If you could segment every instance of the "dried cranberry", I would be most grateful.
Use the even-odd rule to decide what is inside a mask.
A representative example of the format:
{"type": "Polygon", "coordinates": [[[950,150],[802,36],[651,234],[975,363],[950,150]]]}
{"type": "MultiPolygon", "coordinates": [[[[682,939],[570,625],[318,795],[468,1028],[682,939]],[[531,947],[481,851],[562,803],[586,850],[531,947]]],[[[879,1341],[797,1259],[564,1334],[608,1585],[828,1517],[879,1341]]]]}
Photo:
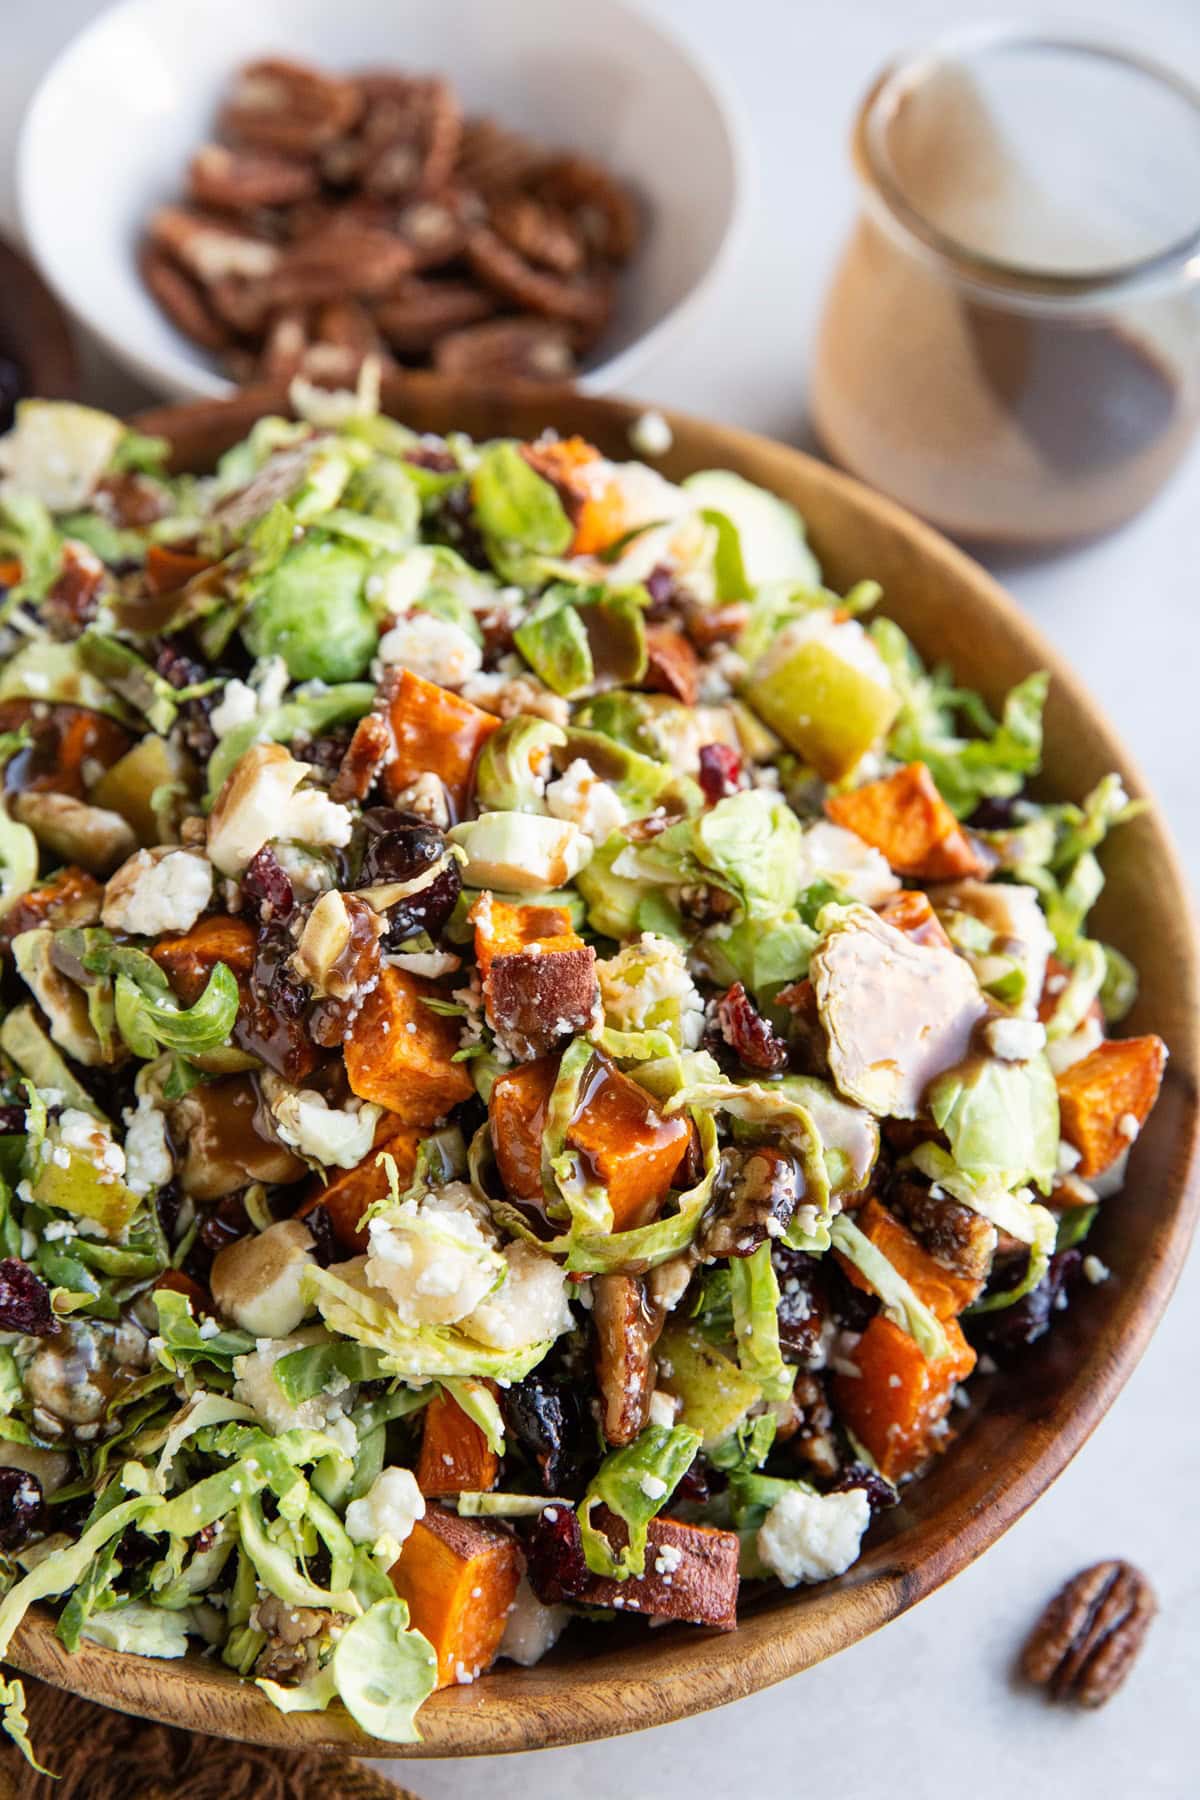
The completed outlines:
{"type": "Polygon", "coordinates": [[[691,1502],[697,1504],[703,1504],[709,1499],[713,1490],[712,1481],[717,1472],[711,1469],[702,1457],[698,1456],[680,1478],[673,1497],[675,1503],[691,1502]]]}
{"type": "Polygon", "coordinates": [[[177,1185],[172,1181],[159,1188],[155,1196],[154,1205],[160,1227],[168,1243],[173,1245],[182,1208],[182,1195],[177,1185]]]}
{"type": "Polygon", "coordinates": [[[970,816],[968,823],[971,828],[978,831],[999,830],[1008,830],[1016,822],[1014,810],[1015,802],[1013,798],[989,798],[982,799],[970,816]]]}
{"type": "Polygon", "coordinates": [[[431,511],[429,522],[432,533],[477,568],[490,570],[488,552],[475,516],[470,483],[464,482],[447,488],[431,511]]]}
{"type": "Polygon", "coordinates": [[[539,1469],[542,1490],[549,1494],[562,1493],[576,1483],[580,1471],[582,1443],[586,1422],[581,1398],[575,1390],[535,1373],[502,1391],[501,1404],[510,1435],[529,1453],[539,1469]]]}
{"type": "Polygon", "coordinates": [[[319,1266],[327,1267],[338,1258],[338,1247],[331,1217],[327,1208],[319,1203],[304,1215],[303,1222],[314,1239],[314,1255],[319,1266]]]}
{"type": "Polygon", "coordinates": [[[26,1110],[23,1105],[0,1105],[0,1135],[23,1135],[25,1131],[26,1110]]]}
{"type": "Polygon", "coordinates": [[[34,1475],[18,1468],[4,1467],[0,1469],[0,1549],[11,1552],[22,1547],[41,1523],[43,1511],[43,1491],[40,1483],[34,1475]]]}
{"type": "Polygon", "coordinates": [[[53,1336],[60,1328],[51,1308],[50,1291],[25,1263],[15,1258],[0,1259],[0,1329],[40,1337],[53,1336]]]}
{"type": "Polygon", "coordinates": [[[314,739],[307,738],[294,741],[292,746],[293,754],[320,774],[330,778],[334,777],[340,768],[349,746],[352,730],[348,727],[339,732],[330,732],[314,739]]]}
{"type": "Polygon", "coordinates": [[[806,1363],[814,1356],[821,1339],[827,1308],[821,1285],[822,1277],[818,1259],[775,1243],[772,1247],[772,1259],[779,1287],[778,1321],[780,1345],[786,1360],[806,1363]]]}
{"type": "Polygon", "coordinates": [[[202,664],[186,655],[175,642],[168,640],[162,647],[155,659],[155,671],[173,687],[179,689],[195,685],[205,680],[210,672],[202,664]]]}
{"type": "MultiPolygon", "coordinates": [[[[1075,1247],[1054,1254],[1041,1282],[1020,1300],[1006,1308],[969,1316],[965,1322],[972,1344],[1002,1353],[1014,1351],[1034,1343],[1047,1332],[1056,1312],[1067,1308],[1069,1289],[1078,1278],[1082,1265],[1082,1253],[1075,1247]]],[[[1016,1286],[1025,1272],[1024,1253],[999,1272],[996,1285],[1002,1290],[1016,1286]]]]}
{"type": "Polygon", "coordinates": [[[677,597],[675,576],[671,569],[663,565],[656,565],[645,579],[644,585],[652,603],[648,616],[654,617],[655,609],[663,609],[669,606],[677,597]]]}
{"type": "Polygon", "coordinates": [[[860,1489],[865,1491],[873,1515],[898,1504],[899,1496],[895,1488],[876,1471],[859,1462],[853,1462],[845,1468],[826,1492],[839,1493],[860,1489]]]}
{"type": "Polygon", "coordinates": [[[548,1506],[533,1522],[524,1541],[528,1578],[535,1595],[545,1604],[559,1603],[583,1591],[590,1577],[583,1553],[579,1523],[573,1508],[566,1506],[548,1506]]]}
{"type": "Polygon", "coordinates": [[[362,885],[412,881],[432,866],[445,854],[445,838],[440,830],[416,814],[387,807],[370,808],[362,817],[367,833],[361,877],[362,885]]]}
{"type": "Polygon", "coordinates": [[[422,445],[406,452],[402,460],[414,466],[435,473],[455,473],[459,467],[453,455],[447,450],[422,445]]]}
{"type": "Polygon", "coordinates": [[[741,770],[741,760],[736,751],[720,742],[702,745],[699,751],[699,782],[707,803],[713,805],[737,791],[741,770]]]}
{"type": "Polygon", "coordinates": [[[788,1056],[787,1046],[750,1000],[742,983],[736,982],[730,986],[717,1002],[717,1018],[722,1037],[746,1068],[767,1073],[779,1073],[787,1066],[788,1056]]]}
{"type": "Polygon", "coordinates": [[[245,1002],[241,1006],[234,1030],[235,1044],[260,1058],[277,1073],[294,1082],[309,1074],[320,1058],[308,1032],[309,988],[292,973],[289,962],[295,947],[287,928],[274,922],[263,926],[259,934],[245,1002]]]}
{"type": "Polygon", "coordinates": [[[262,922],[286,922],[291,916],[295,906],[295,898],[292,883],[273,850],[266,845],[252,859],[241,878],[241,887],[244,898],[251,901],[262,922]]]}
{"type": "Polygon", "coordinates": [[[387,913],[388,926],[383,947],[393,949],[419,933],[425,933],[435,941],[453,913],[462,885],[460,866],[456,859],[449,859],[431,882],[396,904],[387,913]]]}
{"type": "Polygon", "coordinates": [[[240,1193],[224,1197],[213,1210],[204,1214],[183,1271],[206,1288],[213,1257],[231,1243],[250,1234],[253,1228],[240,1193]]]}
{"type": "Polygon", "coordinates": [[[880,1308],[877,1296],[861,1289],[848,1279],[834,1258],[827,1258],[828,1267],[823,1267],[822,1274],[828,1285],[827,1289],[830,1311],[837,1325],[846,1330],[862,1333],[880,1308]]]}

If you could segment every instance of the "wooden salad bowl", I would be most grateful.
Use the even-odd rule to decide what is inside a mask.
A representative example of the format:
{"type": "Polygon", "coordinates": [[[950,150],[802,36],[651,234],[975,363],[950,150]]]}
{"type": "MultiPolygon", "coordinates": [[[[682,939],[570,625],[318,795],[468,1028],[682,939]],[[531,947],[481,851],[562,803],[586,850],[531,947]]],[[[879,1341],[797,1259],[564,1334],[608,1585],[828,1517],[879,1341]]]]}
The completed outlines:
{"type": "MultiPolygon", "coordinates": [[[[438,1691],[420,1713],[423,1742],[405,1747],[366,1739],[343,1710],[282,1716],[253,1688],[197,1654],[175,1664],[88,1647],[68,1656],[44,1611],[28,1619],[12,1650],[12,1663],[48,1681],[126,1712],[258,1744],[351,1748],[364,1756],[462,1756],[564,1745],[662,1724],[738,1698],[795,1674],[866,1636],[959,1572],[994,1542],[1054,1480],[1103,1417],[1137,1362],[1167,1303],[1186,1255],[1200,1201],[1198,1110],[1197,950],[1185,882],[1163,821],[1154,806],[1115,834],[1103,857],[1109,882],[1097,909],[1097,930],[1131,956],[1141,972],[1141,994],[1126,1031],[1161,1033],[1171,1052],[1161,1099],[1132,1153],[1127,1197],[1103,1205],[1093,1243],[1114,1277],[1099,1287],[1083,1286],[1069,1313],[1016,1370],[974,1382],[975,1406],[956,1418],[957,1440],[933,1470],[873,1527],[860,1561],[844,1576],[816,1587],[748,1595],[736,1634],[674,1626],[651,1632],[624,1620],[605,1631],[573,1634],[535,1669],[503,1665],[477,1685],[438,1691]]],[[[1054,676],[1046,718],[1046,795],[1078,797],[1114,768],[1134,795],[1145,787],[1114,730],[1071,671],[1004,591],[971,559],[897,506],[804,454],[745,432],[675,415],[673,448],[660,464],[668,478],[711,467],[730,468],[784,496],[802,512],[830,584],[841,591],[868,575],[883,583],[886,608],[927,657],[947,662],[994,705],[1012,683],[1039,666],[1054,676]]],[[[403,375],[385,384],[386,409],[421,430],[464,429],[476,437],[579,431],[613,457],[627,457],[637,405],[549,390],[490,392],[426,375],[403,375]]],[[[168,436],[180,468],[203,470],[265,411],[286,411],[284,391],[260,387],[226,400],[157,411],[138,418],[139,428],[168,436]]]]}

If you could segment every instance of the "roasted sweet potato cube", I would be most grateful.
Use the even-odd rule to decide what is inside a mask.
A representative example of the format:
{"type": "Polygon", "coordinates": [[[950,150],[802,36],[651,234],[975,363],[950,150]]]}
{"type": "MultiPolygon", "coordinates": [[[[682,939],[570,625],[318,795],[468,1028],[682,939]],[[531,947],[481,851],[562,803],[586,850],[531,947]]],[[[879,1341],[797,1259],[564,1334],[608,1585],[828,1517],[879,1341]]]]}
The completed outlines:
{"type": "Polygon", "coordinates": [[[152,544],[147,551],[144,570],[146,584],[151,594],[160,595],[176,592],[211,565],[209,559],[158,544],[152,544]]]}
{"type": "Polygon", "coordinates": [[[501,723],[500,719],[441,687],[403,669],[393,679],[388,696],[388,711],[396,752],[383,770],[383,785],[389,800],[394,800],[421,775],[431,772],[441,779],[460,812],[465,805],[470,792],[476,760],[482,744],[501,723]]]}
{"type": "MultiPolygon", "coordinates": [[[[622,1073],[604,1053],[596,1052],[581,1084],[579,1105],[567,1133],[566,1145],[580,1153],[591,1177],[605,1185],[613,1212],[614,1229],[621,1230],[650,1221],[664,1200],[690,1145],[690,1126],[681,1115],[664,1117],[646,1091],[622,1073]]],[[[541,1194],[540,1151],[546,1104],[557,1071],[553,1059],[542,1059],[501,1076],[493,1088],[490,1106],[493,1145],[502,1180],[512,1196],[535,1201],[541,1194]]]]}
{"type": "Polygon", "coordinates": [[[25,931],[45,926],[57,929],[95,924],[99,921],[104,885],[79,867],[72,865],[60,870],[16,899],[0,918],[0,953],[7,951],[15,938],[25,931]]]}
{"type": "Polygon", "coordinates": [[[485,1013],[502,1047],[521,1061],[539,1057],[562,1045],[565,1040],[587,1031],[592,1023],[598,999],[595,952],[589,945],[560,952],[553,947],[543,953],[539,948],[494,958],[484,986],[485,1013]]]}
{"type": "Polygon", "coordinates": [[[491,1449],[483,1431],[446,1392],[439,1392],[423,1411],[423,1433],[416,1480],[423,1495],[431,1498],[490,1490],[495,1485],[500,1461],[491,1449]]]}
{"type": "Polygon", "coordinates": [[[987,873],[991,863],[978,844],[972,842],[940,794],[927,765],[916,761],[880,780],[828,798],[825,809],[830,818],[879,850],[897,873],[929,881],[952,880],[987,873]]]}
{"type": "Polygon", "coordinates": [[[211,1295],[201,1284],[183,1271],[176,1269],[167,1269],[153,1281],[153,1288],[169,1290],[183,1294],[191,1304],[194,1316],[198,1317],[205,1312],[212,1313],[215,1309],[211,1295]]]}
{"type": "Polygon", "coordinates": [[[485,980],[495,957],[514,954],[537,945],[543,950],[555,951],[582,947],[583,940],[572,930],[570,915],[566,908],[506,902],[485,891],[473,905],[468,916],[474,927],[475,952],[481,975],[485,980]]]}
{"type": "Polygon", "coordinates": [[[920,946],[953,949],[952,942],[937,915],[927,894],[921,890],[901,890],[891,896],[875,909],[884,920],[920,946]]]}
{"type": "Polygon", "coordinates": [[[403,1123],[392,1114],[385,1114],[379,1123],[371,1151],[358,1165],[346,1170],[338,1170],[326,1184],[317,1179],[295,1216],[303,1217],[320,1206],[328,1214],[336,1242],[354,1256],[367,1250],[368,1238],[359,1221],[369,1206],[387,1197],[390,1190],[388,1170],[379,1159],[384,1152],[394,1160],[397,1179],[402,1191],[411,1179],[422,1134],[419,1130],[403,1123]]]}
{"type": "Polygon", "coordinates": [[[253,929],[247,921],[239,917],[215,915],[201,919],[185,934],[161,939],[151,950],[152,957],[166,975],[176,996],[184,1006],[192,1006],[203,991],[216,964],[225,963],[241,987],[248,981],[254,964],[256,939],[253,929]]]}
{"type": "Polygon", "coordinates": [[[435,1505],[415,1525],[390,1573],[396,1592],[408,1605],[412,1626],[426,1637],[436,1653],[439,1687],[472,1680],[487,1670],[496,1656],[519,1581],[520,1559],[515,1540],[497,1527],[479,1520],[461,1518],[435,1505]]]}
{"type": "MultiPolygon", "coordinates": [[[[855,1213],[855,1224],[885,1256],[910,1285],[917,1296],[943,1321],[953,1318],[977,1297],[983,1284],[981,1279],[955,1273],[935,1260],[907,1227],[898,1220],[873,1194],[855,1213]]],[[[853,1264],[835,1252],[844,1271],[854,1285],[869,1293],[869,1285],[853,1264]]]]}
{"type": "Polygon", "coordinates": [[[976,1358],[954,1318],[942,1322],[952,1353],[936,1362],[928,1362],[914,1340],[881,1313],[870,1321],[851,1357],[859,1372],[856,1377],[844,1372],[833,1377],[833,1396],[839,1417],[869,1450],[883,1476],[893,1482],[916,1471],[944,1440],[933,1436],[934,1429],[947,1415],[956,1385],[971,1372],[976,1358]]]}
{"type": "MultiPolygon", "coordinates": [[[[659,1517],[650,1521],[644,1575],[620,1581],[590,1575],[576,1597],[580,1603],[732,1630],[737,1624],[739,1542],[736,1533],[659,1517]]],[[[591,1520],[619,1549],[628,1539],[623,1521],[604,1508],[597,1508],[591,1520]]]]}
{"type": "Polygon", "coordinates": [[[627,506],[621,487],[616,481],[596,482],[595,465],[601,460],[599,451],[580,436],[523,446],[523,456],[535,470],[554,486],[574,527],[574,536],[569,553],[573,555],[593,554],[620,538],[626,529],[627,506]]]}
{"type": "Polygon", "coordinates": [[[367,997],[344,1042],[343,1050],[350,1087],[358,1097],[384,1106],[406,1124],[430,1126],[446,1115],[454,1106],[471,1097],[475,1089],[465,1064],[452,1061],[460,1045],[457,1021],[433,1012],[422,1001],[437,994],[434,984],[384,964],[377,984],[367,997]]]}
{"type": "Polygon", "coordinates": [[[1159,1036],[1151,1035],[1105,1042],[1057,1076],[1062,1136],[1081,1153],[1077,1173],[1086,1179],[1104,1172],[1127,1150],[1150,1114],[1159,1093],[1167,1058],[1167,1048],[1159,1036]]]}

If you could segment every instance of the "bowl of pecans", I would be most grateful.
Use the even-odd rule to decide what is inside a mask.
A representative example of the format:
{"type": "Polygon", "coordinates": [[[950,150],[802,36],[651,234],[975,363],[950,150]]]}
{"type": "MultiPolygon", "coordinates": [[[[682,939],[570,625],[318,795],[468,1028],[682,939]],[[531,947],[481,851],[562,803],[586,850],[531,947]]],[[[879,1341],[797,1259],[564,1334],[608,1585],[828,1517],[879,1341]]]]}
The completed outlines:
{"type": "Polygon", "coordinates": [[[507,0],[502,19],[487,0],[415,0],[385,9],[368,0],[269,0],[252,8],[218,0],[123,0],[68,45],[33,98],[23,129],[18,175],[23,226],[37,262],[60,298],[130,372],[156,391],[182,398],[219,397],[245,381],[303,376],[323,383],[349,381],[364,357],[486,381],[576,382],[593,392],[617,388],[682,325],[727,261],[739,215],[744,155],[728,105],[688,52],[618,0],[565,10],[553,0],[507,0]]]}

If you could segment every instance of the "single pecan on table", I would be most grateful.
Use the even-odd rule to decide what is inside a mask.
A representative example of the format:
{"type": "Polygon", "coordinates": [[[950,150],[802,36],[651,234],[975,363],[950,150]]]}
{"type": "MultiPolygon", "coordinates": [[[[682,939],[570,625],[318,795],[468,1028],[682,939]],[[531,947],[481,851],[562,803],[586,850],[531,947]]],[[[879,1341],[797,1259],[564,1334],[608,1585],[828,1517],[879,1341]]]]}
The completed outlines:
{"type": "Polygon", "coordinates": [[[1021,1670],[1028,1681],[1047,1688],[1053,1699],[1072,1700],[1091,1709],[1105,1704],[1123,1683],[1139,1651],[1158,1607],[1150,1581],[1134,1565],[1112,1558],[1081,1571],[1058,1592],[1045,1609],[1026,1644],[1021,1659],[1021,1670]]]}

